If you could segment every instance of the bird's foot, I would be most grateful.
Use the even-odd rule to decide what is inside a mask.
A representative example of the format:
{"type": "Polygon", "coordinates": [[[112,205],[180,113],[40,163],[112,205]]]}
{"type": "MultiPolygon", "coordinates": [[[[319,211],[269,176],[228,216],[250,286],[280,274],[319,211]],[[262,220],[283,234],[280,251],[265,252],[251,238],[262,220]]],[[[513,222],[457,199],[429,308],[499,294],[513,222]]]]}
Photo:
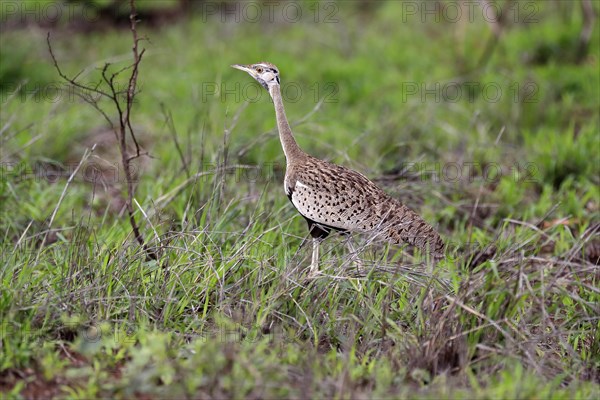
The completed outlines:
{"type": "Polygon", "coordinates": [[[307,279],[315,279],[321,276],[323,276],[323,274],[319,269],[317,265],[313,265],[311,264],[309,268],[309,272],[307,276],[307,279]]]}

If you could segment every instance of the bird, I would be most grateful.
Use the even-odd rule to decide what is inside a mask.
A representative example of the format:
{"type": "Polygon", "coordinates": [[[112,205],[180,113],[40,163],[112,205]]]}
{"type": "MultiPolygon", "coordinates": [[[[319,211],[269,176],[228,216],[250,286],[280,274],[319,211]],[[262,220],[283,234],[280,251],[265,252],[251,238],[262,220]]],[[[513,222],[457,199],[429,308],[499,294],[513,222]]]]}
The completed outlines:
{"type": "Polygon", "coordinates": [[[286,160],[286,169],[284,179],[284,189],[288,198],[307,223],[312,242],[312,257],[309,269],[311,274],[319,274],[319,244],[334,230],[343,233],[370,233],[392,244],[406,243],[424,250],[436,260],[443,258],[445,244],[438,232],[419,215],[396,199],[390,196],[364,175],[349,168],[316,158],[303,151],[296,142],[285,113],[281,90],[279,69],[273,64],[268,62],[260,62],[253,64],[234,64],[230,67],[246,72],[267,90],[274,104],[276,120],[280,140],[286,160]]]}

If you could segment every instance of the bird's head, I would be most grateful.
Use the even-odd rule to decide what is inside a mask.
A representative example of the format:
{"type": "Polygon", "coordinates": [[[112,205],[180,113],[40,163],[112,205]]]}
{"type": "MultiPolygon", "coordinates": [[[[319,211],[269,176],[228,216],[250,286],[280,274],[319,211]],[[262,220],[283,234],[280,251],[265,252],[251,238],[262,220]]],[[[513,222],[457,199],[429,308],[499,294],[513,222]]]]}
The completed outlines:
{"type": "Polygon", "coordinates": [[[274,65],[270,63],[266,62],[260,62],[260,63],[245,65],[237,64],[231,65],[232,67],[246,72],[261,84],[265,89],[269,90],[269,87],[280,84],[279,73],[278,68],[274,65]]]}

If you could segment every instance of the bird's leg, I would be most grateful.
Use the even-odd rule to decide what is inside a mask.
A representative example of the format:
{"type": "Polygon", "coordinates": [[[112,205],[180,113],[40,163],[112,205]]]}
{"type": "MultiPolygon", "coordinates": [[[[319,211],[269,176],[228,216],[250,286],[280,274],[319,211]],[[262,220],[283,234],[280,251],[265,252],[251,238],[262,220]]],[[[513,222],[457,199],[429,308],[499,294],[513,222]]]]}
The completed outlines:
{"type": "Polygon", "coordinates": [[[319,272],[319,268],[318,264],[319,260],[319,248],[320,240],[317,238],[313,237],[312,240],[313,245],[312,254],[312,261],[310,267],[310,275],[313,276],[318,274],[319,272]]]}

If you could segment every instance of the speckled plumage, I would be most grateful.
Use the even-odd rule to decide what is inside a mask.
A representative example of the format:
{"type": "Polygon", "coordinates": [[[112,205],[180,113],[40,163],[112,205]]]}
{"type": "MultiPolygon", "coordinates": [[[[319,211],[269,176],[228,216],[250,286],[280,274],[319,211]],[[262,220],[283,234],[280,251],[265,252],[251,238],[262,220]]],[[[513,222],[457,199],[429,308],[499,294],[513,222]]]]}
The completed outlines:
{"type": "Polygon", "coordinates": [[[327,236],[332,229],[351,232],[372,233],[380,239],[397,244],[405,242],[425,250],[437,258],[443,256],[444,244],[438,233],[416,213],[388,195],[362,174],[344,167],[320,160],[307,154],[299,148],[295,140],[285,114],[280,88],[279,70],[272,63],[263,62],[257,64],[232,66],[248,73],[268,90],[273,100],[280,139],[287,163],[284,185],[286,194],[301,215],[307,220],[313,240],[313,255],[311,270],[317,270],[319,241],[327,236]]]}
{"type": "Polygon", "coordinates": [[[314,237],[325,238],[331,228],[342,231],[372,233],[380,239],[396,244],[404,242],[427,250],[434,255],[442,255],[445,246],[438,233],[416,213],[386,193],[363,175],[353,170],[306,155],[288,164],[285,177],[286,194],[301,215],[305,217],[314,237]]]}

